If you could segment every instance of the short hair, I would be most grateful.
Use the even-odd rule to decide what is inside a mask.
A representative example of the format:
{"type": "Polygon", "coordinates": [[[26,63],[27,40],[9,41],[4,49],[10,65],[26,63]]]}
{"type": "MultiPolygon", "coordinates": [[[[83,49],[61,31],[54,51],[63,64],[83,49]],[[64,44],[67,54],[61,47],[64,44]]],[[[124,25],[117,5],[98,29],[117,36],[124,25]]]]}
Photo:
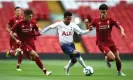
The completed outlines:
{"type": "Polygon", "coordinates": [[[17,9],[22,9],[19,7],[15,7],[15,11],[17,9]]]}
{"type": "Polygon", "coordinates": [[[67,10],[64,14],[64,17],[71,16],[72,16],[72,12],[68,11],[67,10]]]}
{"type": "Polygon", "coordinates": [[[29,9],[28,9],[24,11],[24,15],[29,15],[33,14],[33,11],[29,9]]]}
{"type": "Polygon", "coordinates": [[[108,6],[106,4],[102,4],[99,6],[99,10],[108,10],[108,6]]]}

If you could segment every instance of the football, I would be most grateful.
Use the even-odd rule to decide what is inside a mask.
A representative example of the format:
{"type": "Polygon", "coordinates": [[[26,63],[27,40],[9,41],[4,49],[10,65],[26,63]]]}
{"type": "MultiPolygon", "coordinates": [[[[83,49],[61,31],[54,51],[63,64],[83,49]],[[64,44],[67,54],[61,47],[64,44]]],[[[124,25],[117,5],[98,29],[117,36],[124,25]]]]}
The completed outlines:
{"type": "Polygon", "coordinates": [[[91,76],[94,72],[93,68],[91,66],[87,66],[87,67],[83,69],[83,74],[84,72],[85,76],[91,76]]]}

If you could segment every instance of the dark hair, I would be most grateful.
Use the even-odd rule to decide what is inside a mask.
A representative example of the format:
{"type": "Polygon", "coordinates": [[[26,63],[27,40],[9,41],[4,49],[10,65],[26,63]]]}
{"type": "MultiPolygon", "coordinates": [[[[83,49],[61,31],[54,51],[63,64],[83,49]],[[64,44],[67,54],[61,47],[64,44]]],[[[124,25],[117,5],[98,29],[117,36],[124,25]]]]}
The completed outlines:
{"type": "Polygon", "coordinates": [[[102,4],[99,6],[99,10],[108,10],[108,6],[106,4],[102,4]]]}
{"type": "Polygon", "coordinates": [[[71,16],[72,16],[72,12],[68,11],[67,10],[64,14],[64,17],[71,16]]]}
{"type": "Polygon", "coordinates": [[[33,14],[33,11],[29,9],[28,9],[24,11],[24,15],[29,15],[33,14]]]}
{"type": "Polygon", "coordinates": [[[22,9],[19,7],[15,7],[15,11],[17,9],[22,9]]]}

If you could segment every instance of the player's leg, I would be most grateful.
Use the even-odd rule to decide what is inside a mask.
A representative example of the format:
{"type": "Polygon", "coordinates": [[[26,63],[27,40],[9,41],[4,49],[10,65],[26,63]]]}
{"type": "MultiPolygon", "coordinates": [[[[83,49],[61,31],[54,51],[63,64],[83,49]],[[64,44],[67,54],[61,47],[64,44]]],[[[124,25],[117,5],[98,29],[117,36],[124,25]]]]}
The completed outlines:
{"type": "Polygon", "coordinates": [[[77,61],[76,57],[73,55],[69,55],[71,59],[71,61],[70,59],[68,63],[64,68],[66,72],[66,75],[71,75],[69,74],[70,68],[71,67],[77,62],[77,61]]]}
{"type": "Polygon", "coordinates": [[[47,71],[42,62],[38,54],[33,50],[30,52],[31,58],[31,60],[35,61],[39,68],[48,76],[52,73],[51,71],[47,71]]]}
{"type": "Polygon", "coordinates": [[[10,40],[10,45],[11,49],[7,51],[6,56],[7,57],[12,56],[16,56],[20,54],[21,54],[21,50],[22,49],[18,48],[18,46],[14,40],[10,40]]]}
{"type": "Polygon", "coordinates": [[[76,50],[74,50],[73,53],[76,57],[77,61],[80,63],[83,68],[86,68],[86,65],[83,59],[80,54],[81,53],[76,50]]]}
{"type": "Polygon", "coordinates": [[[13,41],[14,40],[10,39],[10,47],[11,49],[6,52],[6,57],[14,56],[15,52],[15,47],[13,43],[13,41]]]}
{"type": "Polygon", "coordinates": [[[66,54],[69,55],[70,59],[71,59],[68,63],[64,68],[65,72],[66,70],[66,75],[71,75],[69,73],[70,69],[77,61],[76,57],[77,56],[73,55],[73,51],[75,50],[75,47],[73,43],[71,44],[65,44],[61,46],[62,51],[66,54]]]}
{"type": "Polygon", "coordinates": [[[21,64],[23,59],[23,55],[19,55],[18,58],[17,65],[16,69],[17,68],[16,70],[18,71],[22,71],[21,67],[20,69],[20,64],[21,64]]]}
{"type": "Polygon", "coordinates": [[[115,61],[116,61],[116,65],[118,73],[118,76],[127,76],[123,73],[122,73],[121,69],[122,65],[122,63],[121,59],[119,55],[119,51],[117,49],[115,45],[113,46],[110,47],[110,48],[114,54],[116,58],[115,61]]]}
{"type": "Polygon", "coordinates": [[[100,45],[98,45],[99,49],[105,56],[105,60],[108,67],[111,68],[111,62],[115,60],[115,56],[111,50],[110,50],[108,46],[100,45]]]}
{"type": "Polygon", "coordinates": [[[67,53],[69,53],[69,55],[74,55],[79,63],[81,64],[84,69],[86,66],[83,59],[82,58],[80,54],[80,52],[79,52],[75,49],[75,45],[73,43],[71,44],[67,47],[67,53]]]}

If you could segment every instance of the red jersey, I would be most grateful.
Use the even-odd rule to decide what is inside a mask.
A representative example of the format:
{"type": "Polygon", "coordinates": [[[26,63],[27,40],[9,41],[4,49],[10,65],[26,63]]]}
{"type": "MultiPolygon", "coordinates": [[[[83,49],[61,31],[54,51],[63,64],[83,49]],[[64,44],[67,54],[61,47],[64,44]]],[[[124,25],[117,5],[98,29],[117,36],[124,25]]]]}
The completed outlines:
{"type": "Polygon", "coordinates": [[[13,26],[12,31],[16,33],[18,37],[18,38],[22,43],[23,45],[23,43],[34,44],[35,37],[38,35],[40,35],[38,27],[39,26],[35,23],[37,22],[32,20],[30,21],[26,21],[23,19],[21,20],[13,26]],[[38,34],[35,34],[36,31],[38,34]]]}
{"type": "Polygon", "coordinates": [[[101,20],[101,18],[95,18],[89,25],[89,27],[94,26],[92,27],[96,27],[96,44],[99,45],[103,45],[101,44],[107,45],[111,45],[115,44],[113,40],[112,39],[111,33],[113,25],[114,26],[119,27],[120,25],[118,22],[109,17],[105,18],[107,19],[101,20]]]}
{"type": "Polygon", "coordinates": [[[11,28],[12,28],[14,24],[18,22],[19,20],[23,19],[23,16],[17,17],[18,16],[13,16],[9,21],[8,23],[11,28]]]}

